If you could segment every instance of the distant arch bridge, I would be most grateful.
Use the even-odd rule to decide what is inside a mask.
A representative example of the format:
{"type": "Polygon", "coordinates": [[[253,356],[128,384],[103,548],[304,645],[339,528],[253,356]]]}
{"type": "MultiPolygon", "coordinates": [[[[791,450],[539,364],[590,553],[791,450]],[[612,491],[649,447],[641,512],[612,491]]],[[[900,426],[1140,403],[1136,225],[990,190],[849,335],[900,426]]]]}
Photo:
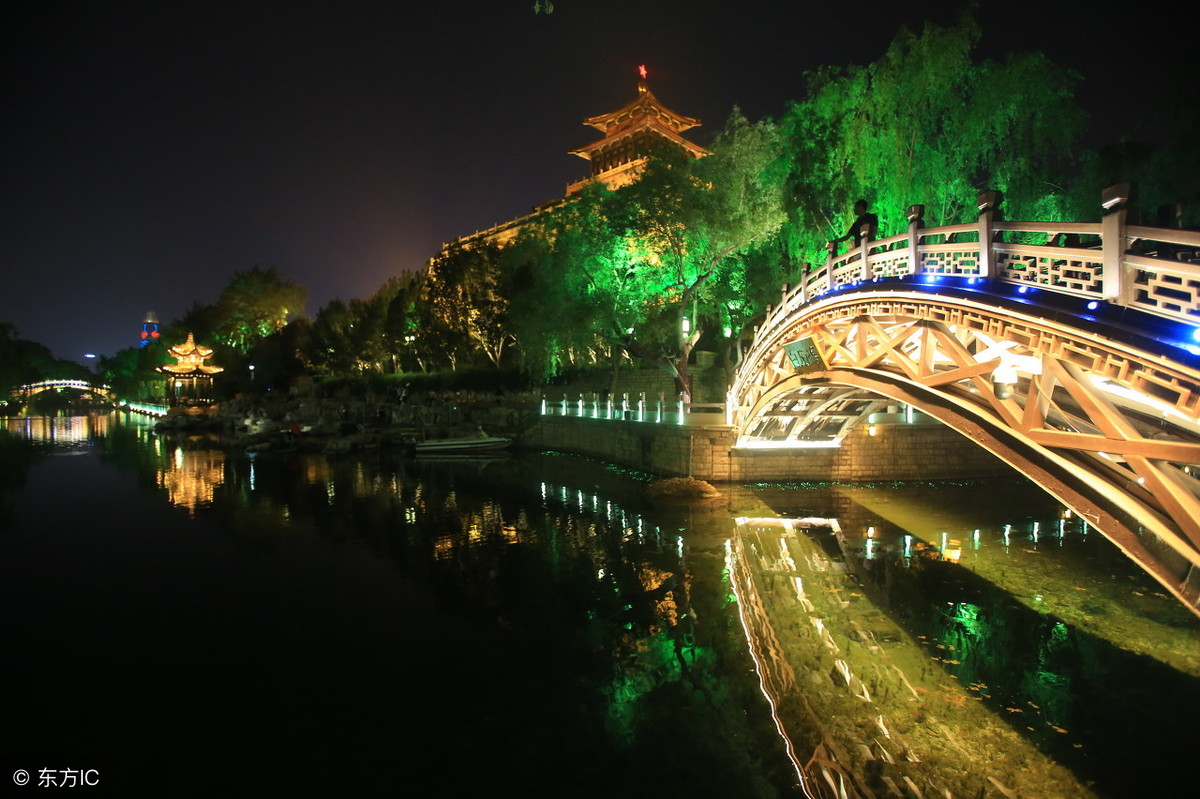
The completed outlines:
{"type": "Polygon", "coordinates": [[[864,243],[807,274],[803,285],[789,288],[758,329],[728,396],[729,420],[738,430],[739,446],[788,448],[834,446],[857,424],[901,422],[917,413],[934,418],[972,439],[1032,479],[1087,520],[1196,613],[1200,614],[1200,325],[1200,233],[1127,225],[1124,186],[1105,192],[1105,215],[1100,223],[1002,222],[995,218],[996,192],[980,195],[978,222],[937,228],[921,228],[919,205],[912,208],[907,233],[864,243]]]}
{"type": "Polygon", "coordinates": [[[28,398],[48,390],[71,390],[84,392],[106,399],[113,399],[114,395],[110,387],[83,380],[71,379],[49,379],[20,386],[12,390],[12,396],[28,398]]]}

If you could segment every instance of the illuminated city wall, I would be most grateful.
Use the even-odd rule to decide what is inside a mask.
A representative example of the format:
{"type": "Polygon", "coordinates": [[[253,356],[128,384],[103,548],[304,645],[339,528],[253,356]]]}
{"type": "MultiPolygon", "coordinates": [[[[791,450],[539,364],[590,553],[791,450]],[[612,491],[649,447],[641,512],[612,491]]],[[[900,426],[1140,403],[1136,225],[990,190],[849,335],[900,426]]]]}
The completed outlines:
{"type": "Polygon", "coordinates": [[[967,438],[942,425],[877,425],[873,436],[867,425],[859,425],[835,448],[793,450],[775,449],[735,449],[736,433],[730,428],[673,426],[545,416],[522,438],[523,445],[593,456],[626,466],[668,476],[689,475],[704,480],[742,482],[789,480],[859,482],[882,480],[940,480],[1012,475],[1011,468],[967,438]]]}

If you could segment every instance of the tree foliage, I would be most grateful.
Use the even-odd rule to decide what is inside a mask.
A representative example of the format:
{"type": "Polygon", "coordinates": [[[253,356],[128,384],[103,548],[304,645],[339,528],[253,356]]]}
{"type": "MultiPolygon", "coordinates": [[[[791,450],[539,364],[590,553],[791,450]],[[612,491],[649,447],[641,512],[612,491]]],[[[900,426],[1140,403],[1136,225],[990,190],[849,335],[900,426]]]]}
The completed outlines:
{"type": "Polygon", "coordinates": [[[499,367],[506,349],[514,340],[508,325],[509,298],[512,293],[506,283],[509,272],[505,267],[503,248],[495,243],[484,241],[465,246],[455,246],[432,261],[425,275],[422,300],[427,307],[426,324],[421,331],[422,338],[437,334],[450,349],[449,355],[453,363],[462,350],[475,350],[481,353],[495,366],[499,367]]]}
{"type": "Polygon", "coordinates": [[[564,353],[577,348],[618,349],[664,369],[676,379],[678,390],[688,395],[687,359],[706,328],[742,324],[746,318],[731,297],[748,284],[746,251],[771,236],[784,220],[781,175],[777,169],[776,128],[768,121],[752,124],[735,111],[713,145],[713,154],[703,159],[663,156],[647,159],[635,183],[611,192],[596,184],[532,224],[516,249],[522,262],[522,296],[512,303],[523,351],[549,373],[561,364],[564,353]]]}
{"type": "Polygon", "coordinates": [[[131,347],[120,350],[112,356],[100,359],[100,370],[104,383],[110,386],[118,397],[136,400],[160,400],[165,394],[165,378],[156,370],[159,366],[175,362],[161,343],[155,342],[144,347],[131,347]]]}
{"type": "Polygon", "coordinates": [[[284,278],[274,266],[264,269],[256,266],[251,269],[234,273],[216,303],[214,333],[221,342],[245,354],[257,341],[283,329],[290,317],[302,314],[307,298],[307,290],[295,281],[284,278]]]}
{"type": "Polygon", "coordinates": [[[972,54],[981,34],[975,22],[965,19],[950,28],[929,24],[918,34],[902,28],[883,57],[871,65],[821,69],[808,75],[806,99],[791,104],[781,121],[792,206],[787,238],[792,254],[810,261],[822,259],[824,242],[842,234],[854,217],[849,212],[857,198],[867,198],[879,218],[881,235],[902,231],[906,225],[905,209],[912,204],[924,204],[926,224],[949,224],[973,217],[975,195],[984,188],[1003,190],[1010,214],[1059,219],[1066,202],[1054,181],[1070,157],[1072,143],[1082,127],[1082,117],[1072,99],[1077,78],[1038,54],[1014,54],[999,62],[974,60],[972,54]]]}
{"type": "Polygon", "coordinates": [[[515,243],[470,238],[433,259],[417,281],[393,279],[368,299],[330,302],[310,325],[295,325],[286,340],[278,333],[305,302],[305,290],[271,268],[235,273],[215,305],[190,308],[184,324],[255,359],[278,361],[283,375],[295,370],[298,352],[311,369],[346,376],[400,369],[519,364],[534,378],[547,379],[573,366],[632,357],[664,369],[689,394],[688,361],[697,346],[727,351],[726,367],[736,366],[740,337],[778,296],[780,284],[794,282],[806,263],[824,258],[824,243],[846,231],[856,199],[869,200],[883,236],[904,230],[908,205],[923,204],[927,226],[972,220],[976,195],[981,189],[1001,189],[1009,216],[1046,220],[1070,218],[1080,202],[1060,187],[1059,174],[1072,165],[1074,141],[1083,121],[1072,99],[1076,78],[1037,54],[1013,54],[1000,61],[979,61],[973,56],[981,31],[966,17],[951,27],[928,25],[918,33],[902,29],[881,59],[870,65],[820,69],[807,75],[807,93],[778,121],[749,122],[735,109],[705,158],[693,159],[668,147],[640,164],[637,181],[614,192],[597,183],[525,221],[515,243]]]}
{"type": "Polygon", "coordinates": [[[6,392],[18,386],[51,378],[76,379],[87,379],[90,375],[87,369],[74,361],[56,358],[47,347],[39,343],[19,337],[17,330],[11,323],[0,322],[0,392],[6,392]]]}

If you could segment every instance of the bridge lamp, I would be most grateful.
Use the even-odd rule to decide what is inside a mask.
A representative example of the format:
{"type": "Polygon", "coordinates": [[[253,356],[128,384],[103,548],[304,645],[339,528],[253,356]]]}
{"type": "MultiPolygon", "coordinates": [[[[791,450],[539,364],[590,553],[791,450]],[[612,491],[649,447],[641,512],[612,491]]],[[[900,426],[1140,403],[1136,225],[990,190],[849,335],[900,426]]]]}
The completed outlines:
{"type": "Polygon", "coordinates": [[[1016,371],[1011,365],[1003,363],[992,372],[992,380],[996,397],[1001,400],[1008,399],[1011,395],[1012,386],[1017,382],[1017,376],[1016,371]]]}
{"type": "Polygon", "coordinates": [[[1098,301],[1093,300],[1093,301],[1088,302],[1086,307],[1090,311],[1094,311],[1098,309],[1099,305],[1098,301]]]}
{"type": "Polygon", "coordinates": [[[1198,343],[1200,343],[1200,327],[1192,329],[1192,336],[1191,334],[1192,339],[1198,343]]]}

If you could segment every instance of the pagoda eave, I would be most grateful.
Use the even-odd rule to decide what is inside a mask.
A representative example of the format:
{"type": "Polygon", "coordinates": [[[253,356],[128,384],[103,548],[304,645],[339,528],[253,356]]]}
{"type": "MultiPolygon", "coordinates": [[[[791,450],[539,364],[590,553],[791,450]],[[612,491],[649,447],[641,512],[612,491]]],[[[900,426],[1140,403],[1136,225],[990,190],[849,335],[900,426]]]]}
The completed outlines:
{"type": "Polygon", "coordinates": [[[169,366],[164,366],[157,369],[162,373],[175,378],[192,379],[204,377],[210,377],[225,370],[221,367],[203,366],[199,368],[182,371],[177,371],[169,366]]]}
{"type": "Polygon", "coordinates": [[[652,132],[659,135],[685,150],[694,157],[703,157],[709,154],[706,149],[686,139],[673,130],[651,122],[633,127],[616,135],[608,136],[602,139],[568,152],[568,153],[592,161],[593,153],[606,149],[635,134],[644,130],[652,132]]]}
{"type": "Polygon", "coordinates": [[[620,110],[584,119],[584,124],[595,128],[608,134],[610,129],[623,123],[627,120],[645,115],[658,119],[678,133],[700,125],[700,120],[681,115],[665,107],[649,90],[644,83],[639,83],[638,88],[639,96],[620,110]]]}

